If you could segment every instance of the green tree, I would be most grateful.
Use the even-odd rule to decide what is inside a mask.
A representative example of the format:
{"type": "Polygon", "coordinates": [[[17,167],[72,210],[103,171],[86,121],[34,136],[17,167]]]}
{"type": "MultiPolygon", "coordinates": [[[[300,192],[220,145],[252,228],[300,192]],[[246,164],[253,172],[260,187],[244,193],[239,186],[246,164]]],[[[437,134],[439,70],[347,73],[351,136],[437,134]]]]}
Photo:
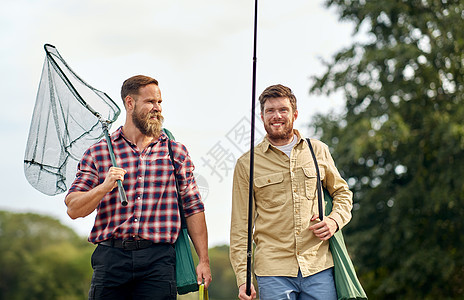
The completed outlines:
{"type": "Polygon", "coordinates": [[[30,213],[24,214],[0,211],[0,299],[41,299],[86,299],[92,273],[90,262],[90,256],[94,247],[80,237],[71,229],[63,225],[58,221],[49,217],[30,213]]]}
{"type": "MultiPolygon", "coordinates": [[[[17,213],[0,211],[0,299],[17,300],[29,299],[34,300],[64,300],[87,299],[92,273],[90,258],[95,247],[79,236],[72,230],[51,217],[28,213],[17,213]]],[[[234,275],[228,257],[229,247],[225,245],[209,249],[212,274],[214,280],[209,290],[210,300],[229,299],[235,299],[238,294],[234,275]]],[[[198,293],[192,293],[177,297],[181,300],[198,299],[198,293]]],[[[199,262],[192,245],[195,263],[199,262]]]]}
{"type": "Polygon", "coordinates": [[[327,71],[315,80],[310,92],[330,94],[341,89],[346,97],[345,112],[315,116],[313,128],[318,136],[330,146],[336,162],[354,193],[353,220],[346,229],[347,239],[362,281],[369,295],[374,299],[461,299],[464,295],[464,258],[462,254],[464,247],[464,138],[464,1],[450,0],[395,0],[383,1],[361,0],[326,0],[326,6],[337,9],[341,20],[355,23],[356,40],[351,46],[336,53],[332,61],[327,63],[327,71]]]}
{"type": "Polygon", "coordinates": [[[209,290],[212,299],[233,299],[237,298],[238,293],[238,289],[236,283],[235,275],[231,266],[229,258],[229,245],[222,245],[210,249],[209,252],[211,262],[211,270],[213,278],[213,282],[209,290]]]}

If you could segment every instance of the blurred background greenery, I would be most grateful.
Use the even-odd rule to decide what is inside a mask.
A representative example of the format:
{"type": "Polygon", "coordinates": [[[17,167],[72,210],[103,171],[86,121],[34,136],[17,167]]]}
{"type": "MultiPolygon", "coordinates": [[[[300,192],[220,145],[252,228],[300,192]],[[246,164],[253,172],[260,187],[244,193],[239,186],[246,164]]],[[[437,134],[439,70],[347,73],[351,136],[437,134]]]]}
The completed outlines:
{"type": "MultiPolygon", "coordinates": [[[[51,299],[64,300],[87,299],[92,273],[90,258],[95,246],[83,238],[78,236],[72,230],[51,217],[28,213],[17,213],[0,211],[0,299],[16,300],[33,299],[42,300],[51,299]]],[[[238,294],[234,274],[230,265],[228,255],[228,246],[224,245],[209,249],[212,273],[214,281],[209,290],[210,299],[234,299],[238,294]]],[[[180,296],[179,299],[198,299],[198,292],[180,296]]],[[[199,259],[194,255],[195,264],[199,259]]]]}
{"type": "Polygon", "coordinates": [[[345,229],[346,239],[362,282],[371,299],[464,299],[464,153],[464,0],[402,0],[380,1],[358,0],[329,0],[325,4],[337,10],[342,21],[356,24],[354,35],[362,36],[351,45],[335,54],[332,61],[327,62],[327,72],[316,78],[310,92],[331,94],[336,91],[343,93],[346,101],[344,111],[316,116],[311,125],[315,135],[328,144],[339,169],[354,193],[353,219],[345,229]]]}

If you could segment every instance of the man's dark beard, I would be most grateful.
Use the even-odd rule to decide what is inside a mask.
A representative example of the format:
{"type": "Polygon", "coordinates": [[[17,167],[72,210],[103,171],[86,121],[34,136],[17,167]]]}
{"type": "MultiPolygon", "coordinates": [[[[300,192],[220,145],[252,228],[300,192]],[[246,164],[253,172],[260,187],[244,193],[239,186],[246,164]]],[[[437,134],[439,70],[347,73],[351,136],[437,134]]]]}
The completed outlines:
{"type": "Polygon", "coordinates": [[[147,136],[156,137],[160,135],[162,128],[162,124],[164,119],[160,112],[153,113],[149,113],[144,116],[139,114],[135,110],[132,115],[132,120],[137,128],[141,131],[141,133],[147,136]],[[150,120],[154,116],[157,118],[154,120],[150,120]]]}

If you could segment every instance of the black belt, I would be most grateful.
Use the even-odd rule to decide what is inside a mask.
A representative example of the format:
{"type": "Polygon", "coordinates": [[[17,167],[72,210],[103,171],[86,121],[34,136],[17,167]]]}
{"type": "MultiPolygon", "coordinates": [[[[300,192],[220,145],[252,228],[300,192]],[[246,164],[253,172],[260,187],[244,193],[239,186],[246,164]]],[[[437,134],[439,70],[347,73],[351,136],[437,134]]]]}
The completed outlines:
{"type": "Polygon", "coordinates": [[[109,239],[103,241],[98,244],[126,250],[135,250],[148,248],[154,244],[152,241],[142,239],[138,240],[133,240],[113,239],[109,239]]]}

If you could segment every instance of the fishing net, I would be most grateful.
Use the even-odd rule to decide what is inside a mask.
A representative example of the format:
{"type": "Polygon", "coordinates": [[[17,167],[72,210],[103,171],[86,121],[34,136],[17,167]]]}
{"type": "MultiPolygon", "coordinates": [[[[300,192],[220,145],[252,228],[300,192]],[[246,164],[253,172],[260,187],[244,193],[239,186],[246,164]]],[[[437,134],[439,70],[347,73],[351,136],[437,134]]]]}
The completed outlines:
{"type": "Polygon", "coordinates": [[[46,54],[39,86],[24,157],[24,169],[27,180],[35,188],[46,195],[55,195],[65,192],[70,186],[75,177],[77,164],[88,147],[103,137],[106,132],[102,126],[109,126],[116,120],[120,113],[120,109],[109,96],[87,84],[74,73],[61,56],[54,46],[48,44],[44,46],[46,54]]]}

